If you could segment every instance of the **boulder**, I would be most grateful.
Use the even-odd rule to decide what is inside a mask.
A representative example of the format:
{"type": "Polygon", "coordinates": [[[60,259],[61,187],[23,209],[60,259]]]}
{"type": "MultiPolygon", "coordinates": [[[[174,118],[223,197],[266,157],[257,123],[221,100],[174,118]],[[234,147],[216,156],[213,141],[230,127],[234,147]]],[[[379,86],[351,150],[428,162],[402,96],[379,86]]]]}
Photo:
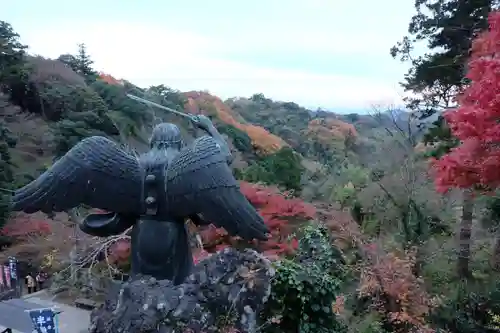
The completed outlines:
{"type": "Polygon", "coordinates": [[[229,329],[235,329],[240,332],[252,333],[257,331],[257,317],[271,294],[271,282],[274,272],[270,261],[256,251],[248,249],[241,252],[231,248],[227,248],[203,260],[194,267],[193,272],[183,284],[175,286],[169,280],[157,280],[148,276],[135,276],[128,281],[110,288],[104,304],[91,312],[90,333],[128,333],[207,332],[222,332],[229,329]]]}

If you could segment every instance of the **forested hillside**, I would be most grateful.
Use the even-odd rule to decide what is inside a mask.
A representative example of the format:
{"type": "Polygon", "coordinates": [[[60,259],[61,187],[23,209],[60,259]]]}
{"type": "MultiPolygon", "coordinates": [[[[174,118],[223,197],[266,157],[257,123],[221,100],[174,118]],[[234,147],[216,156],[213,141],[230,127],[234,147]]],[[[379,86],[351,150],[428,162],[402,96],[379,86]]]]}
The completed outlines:
{"type": "Polygon", "coordinates": [[[66,271],[78,245],[80,256],[104,252],[111,258],[93,257],[81,265],[89,275],[109,278],[128,273],[130,249],[126,234],[103,243],[89,238],[72,236],[76,219],[73,211],[54,215],[10,213],[8,207],[10,192],[35,178],[81,139],[95,134],[109,137],[133,153],[147,150],[147,139],[154,125],[165,120],[179,125],[187,142],[200,134],[185,118],[141,104],[125,96],[129,93],[183,112],[208,115],[228,142],[235,158],[231,166],[245,196],[263,217],[271,232],[270,241],[246,243],[214,227],[201,228],[202,249],[194,251],[198,260],[226,246],[255,248],[276,262],[277,274],[266,312],[262,316],[264,332],[336,332],[376,333],[393,332],[499,332],[500,324],[499,270],[500,266],[499,208],[498,107],[499,82],[498,69],[499,13],[491,16],[489,30],[486,17],[498,5],[493,1],[466,2],[455,0],[431,5],[416,1],[417,12],[409,24],[408,35],[390,51],[394,58],[411,64],[402,86],[413,96],[405,101],[404,111],[387,105],[367,110],[367,114],[336,114],[323,110],[309,110],[290,101],[275,101],[258,92],[252,96],[231,98],[225,101],[205,91],[182,92],[166,85],[139,87],[110,73],[97,73],[84,44],[76,46],[74,54],[62,54],[57,60],[28,55],[13,27],[0,20],[0,134],[0,185],[2,196],[0,211],[0,259],[12,254],[57,273],[66,271]],[[419,57],[412,56],[412,46],[417,40],[429,42],[430,53],[419,57]]]}
{"type": "Polygon", "coordinates": [[[125,96],[130,93],[188,113],[210,115],[220,132],[226,136],[236,157],[233,167],[240,179],[277,185],[287,190],[300,191],[308,181],[304,176],[305,171],[314,173],[323,169],[327,173],[351,164],[362,165],[361,156],[387,137],[387,128],[392,128],[397,123],[392,123],[394,111],[381,110],[372,115],[336,115],[328,112],[307,110],[291,102],[276,102],[257,94],[247,99],[241,98],[224,101],[205,92],[181,92],[163,85],[143,88],[105,73],[97,73],[92,67],[92,61],[83,44],[79,46],[74,55],[65,54],[56,59],[29,56],[24,51],[11,27],[5,25],[4,30],[16,59],[11,61],[14,71],[23,71],[17,76],[12,76],[4,93],[4,122],[12,125],[8,126],[18,143],[10,152],[14,163],[22,170],[14,175],[17,186],[29,180],[52,161],[54,156],[60,156],[81,139],[90,135],[105,135],[117,140],[131,149],[142,151],[146,148],[147,137],[154,125],[162,121],[172,121],[180,125],[188,141],[196,134],[192,125],[179,117],[159,109],[152,109],[125,96]]]}

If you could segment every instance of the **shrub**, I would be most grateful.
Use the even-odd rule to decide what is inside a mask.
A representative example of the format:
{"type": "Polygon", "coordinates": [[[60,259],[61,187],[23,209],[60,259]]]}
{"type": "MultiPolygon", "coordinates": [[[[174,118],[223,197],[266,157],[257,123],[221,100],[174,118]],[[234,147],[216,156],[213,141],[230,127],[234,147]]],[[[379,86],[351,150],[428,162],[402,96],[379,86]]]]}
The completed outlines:
{"type": "Polygon", "coordinates": [[[427,325],[426,319],[433,305],[430,297],[426,292],[422,280],[415,276],[413,272],[415,261],[415,248],[400,255],[393,253],[386,253],[374,244],[367,244],[364,249],[365,261],[362,265],[361,270],[360,285],[358,289],[358,300],[367,301],[380,313],[388,326],[396,330],[408,331],[416,328],[422,332],[433,332],[427,325]]]}
{"type": "Polygon", "coordinates": [[[223,126],[222,124],[216,127],[220,131],[218,132],[228,135],[231,139],[235,147],[240,151],[244,153],[252,153],[253,149],[251,138],[249,137],[247,133],[231,125],[224,124],[223,126]]]}
{"type": "Polygon", "coordinates": [[[452,332],[463,333],[486,332],[498,332],[499,327],[498,314],[500,311],[500,284],[497,282],[489,283],[486,281],[478,281],[474,282],[469,281],[465,282],[460,282],[454,286],[455,290],[444,299],[433,311],[430,317],[430,321],[438,327],[452,332]]]}
{"type": "Polygon", "coordinates": [[[250,182],[261,182],[267,184],[273,184],[283,187],[288,190],[300,191],[302,186],[301,181],[302,175],[305,170],[301,163],[301,157],[289,147],[284,147],[274,154],[263,157],[244,171],[243,179],[250,182]]]}
{"type": "Polygon", "coordinates": [[[338,307],[341,303],[340,298],[340,288],[344,275],[344,261],[342,253],[334,246],[328,229],[323,225],[311,224],[301,230],[302,235],[299,240],[297,253],[295,258],[282,260],[277,263],[277,273],[273,282],[271,296],[263,316],[269,326],[265,332],[287,332],[322,333],[345,332],[346,328],[339,320],[337,316],[338,307]]]}

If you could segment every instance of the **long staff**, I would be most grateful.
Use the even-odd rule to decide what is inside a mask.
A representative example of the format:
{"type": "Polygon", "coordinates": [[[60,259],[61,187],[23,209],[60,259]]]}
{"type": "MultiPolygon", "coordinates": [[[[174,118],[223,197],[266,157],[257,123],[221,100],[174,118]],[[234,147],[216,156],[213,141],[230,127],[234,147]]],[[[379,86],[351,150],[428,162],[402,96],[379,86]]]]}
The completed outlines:
{"type": "Polygon", "coordinates": [[[143,103],[149,105],[165,110],[183,117],[185,117],[189,119],[194,122],[197,122],[197,117],[192,115],[187,114],[173,109],[159,104],[130,94],[127,94],[127,98],[128,97],[132,99],[143,103]]]}

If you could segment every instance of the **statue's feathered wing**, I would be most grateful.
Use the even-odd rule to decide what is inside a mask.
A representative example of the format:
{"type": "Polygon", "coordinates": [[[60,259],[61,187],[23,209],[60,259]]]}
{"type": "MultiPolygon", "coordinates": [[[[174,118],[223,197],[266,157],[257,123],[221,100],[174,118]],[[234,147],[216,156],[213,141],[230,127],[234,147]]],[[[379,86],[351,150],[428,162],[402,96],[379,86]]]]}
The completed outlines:
{"type": "Polygon", "coordinates": [[[58,212],[73,208],[81,204],[117,213],[123,213],[140,214],[142,210],[142,184],[143,178],[138,161],[135,157],[122,150],[116,143],[104,137],[94,136],[83,140],[76,145],[45,172],[35,180],[15,192],[12,198],[11,207],[13,211],[22,211],[29,213],[40,211],[47,213],[58,212]]]}
{"type": "Polygon", "coordinates": [[[220,146],[212,137],[204,136],[197,139],[189,146],[183,149],[171,162],[166,173],[166,185],[167,203],[170,211],[174,214],[180,216],[188,216],[194,214],[200,214],[207,220],[219,227],[223,227],[229,234],[249,240],[254,239],[266,240],[267,229],[262,218],[240,191],[238,183],[234,177],[225,157],[221,152],[220,146]]]}

